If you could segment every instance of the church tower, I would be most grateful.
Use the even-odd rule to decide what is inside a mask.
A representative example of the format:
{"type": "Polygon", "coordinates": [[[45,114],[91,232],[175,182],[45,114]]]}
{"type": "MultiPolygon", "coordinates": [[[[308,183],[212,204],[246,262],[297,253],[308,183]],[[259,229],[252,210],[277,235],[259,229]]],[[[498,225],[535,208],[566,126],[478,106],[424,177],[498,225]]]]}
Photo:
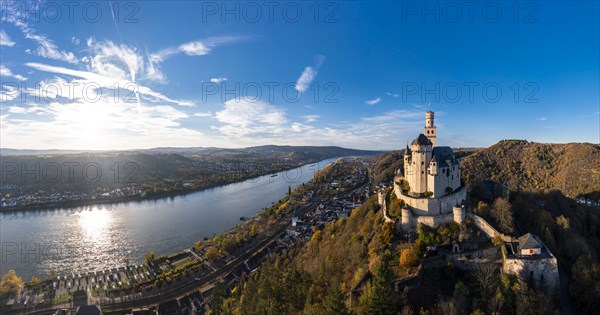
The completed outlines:
{"type": "Polygon", "coordinates": [[[426,111],[426,124],[424,130],[424,135],[432,142],[432,146],[435,147],[436,145],[436,128],[434,122],[434,112],[430,111],[426,111]]]}

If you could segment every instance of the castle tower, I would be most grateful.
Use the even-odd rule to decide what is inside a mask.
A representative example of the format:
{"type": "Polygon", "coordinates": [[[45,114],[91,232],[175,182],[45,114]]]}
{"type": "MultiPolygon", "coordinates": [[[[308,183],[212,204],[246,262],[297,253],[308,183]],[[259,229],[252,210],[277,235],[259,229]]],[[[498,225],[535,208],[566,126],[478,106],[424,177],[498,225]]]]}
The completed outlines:
{"type": "Polygon", "coordinates": [[[385,199],[385,194],[383,190],[379,190],[378,193],[378,204],[382,207],[384,207],[385,199]]]}
{"type": "Polygon", "coordinates": [[[401,226],[404,233],[409,233],[412,229],[412,218],[411,213],[409,209],[405,208],[401,210],[401,226]]]}
{"type": "Polygon", "coordinates": [[[466,215],[466,211],[464,206],[454,206],[453,209],[453,221],[458,224],[462,224],[464,221],[466,215]]]}
{"type": "Polygon", "coordinates": [[[426,124],[424,130],[424,135],[431,141],[433,145],[431,146],[435,147],[436,145],[436,129],[434,121],[434,112],[430,111],[426,111],[426,124]]]}

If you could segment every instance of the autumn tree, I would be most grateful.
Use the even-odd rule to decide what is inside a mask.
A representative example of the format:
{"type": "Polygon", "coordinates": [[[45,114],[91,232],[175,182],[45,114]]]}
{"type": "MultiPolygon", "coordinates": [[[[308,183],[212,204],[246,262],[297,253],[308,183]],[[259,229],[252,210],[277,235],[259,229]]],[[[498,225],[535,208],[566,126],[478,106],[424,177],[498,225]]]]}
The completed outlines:
{"type": "Polygon", "coordinates": [[[144,263],[148,264],[149,263],[154,261],[155,260],[155,256],[154,252],[149,252],[145,254],[144,259],[144,263]]]}
{"type": "Polygon", "coordinates": [[[416,265],[418,261],[416,254],[411,248],[406,248],[402,250],[400,257],[400,265],[404,267],[411,267],[416,265]]]}
{"type": "Polygon", "coordinates": [[[504,233],[512,233],[514,228],[514,222],[511,208],[511,204],[509,202],[506,198],[501,197],[495,200],[491,211],[491,215],[500,228],[504,233]]]}
{"type": "Polygon", "coordinates": [[[382,226],[381,230],[378,235],[379,241],[383,244],[387,244],[391,243],[395,240],[396,236],[395,224],[392,222],[385,222],[382,226]]]}
{"type": "Polygon", "coordinates": [[[205,254],[206,259],[210,261],[213,261],[217,259],[219,255],[218,249],[216,247],[212,246],[208,248],[205,254]]]}
{"type": "Polygon", "coordinates": [[[20,290],[23,284],[23,280],[19,277],[17,275],[15,271],[11,269],[3,276],[0,285],[0,295],[11,294],[17,294],[20,290]]]}

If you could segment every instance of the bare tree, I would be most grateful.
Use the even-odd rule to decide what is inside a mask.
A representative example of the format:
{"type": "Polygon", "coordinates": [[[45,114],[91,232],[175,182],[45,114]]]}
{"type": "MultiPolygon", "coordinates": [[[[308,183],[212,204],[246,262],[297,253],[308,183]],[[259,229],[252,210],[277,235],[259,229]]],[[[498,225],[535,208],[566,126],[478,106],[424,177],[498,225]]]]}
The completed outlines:
{"type": "Polygon", "coordinates": [[[494,202],[491,212],[491,216],[496,222],[500,228],[504,233],[513,233],[513,225],[514,225],[512,212],[511,205],[507,199],[500,197],[502,198],[497,198],[494,202]]]}
{"type": "Polygon", "coordinates": [[[496,288],[498,281],[498,277],[497,273],[498,269],[497,265],[493,263],[480,263],[476,265],[474,271],[474,275],[477,282],[477,285],[481,293],[482,297],[486,298],[491,296],[494,292],[496,288]]]}

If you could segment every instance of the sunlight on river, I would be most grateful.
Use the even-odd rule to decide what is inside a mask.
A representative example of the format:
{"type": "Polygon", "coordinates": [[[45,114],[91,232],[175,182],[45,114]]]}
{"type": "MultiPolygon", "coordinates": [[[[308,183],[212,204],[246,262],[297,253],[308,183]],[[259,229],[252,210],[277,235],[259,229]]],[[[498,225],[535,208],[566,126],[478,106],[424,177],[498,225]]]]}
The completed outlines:
{"type": "Polygon", "coordinates": [[[113,220],[111,212],[108,210],[94,207],[90,210],[79,213],[79,218],[78,223],[85,237],[85,241],[97,244],[107,243],[108,233],[111,224],[113,220]]]}

